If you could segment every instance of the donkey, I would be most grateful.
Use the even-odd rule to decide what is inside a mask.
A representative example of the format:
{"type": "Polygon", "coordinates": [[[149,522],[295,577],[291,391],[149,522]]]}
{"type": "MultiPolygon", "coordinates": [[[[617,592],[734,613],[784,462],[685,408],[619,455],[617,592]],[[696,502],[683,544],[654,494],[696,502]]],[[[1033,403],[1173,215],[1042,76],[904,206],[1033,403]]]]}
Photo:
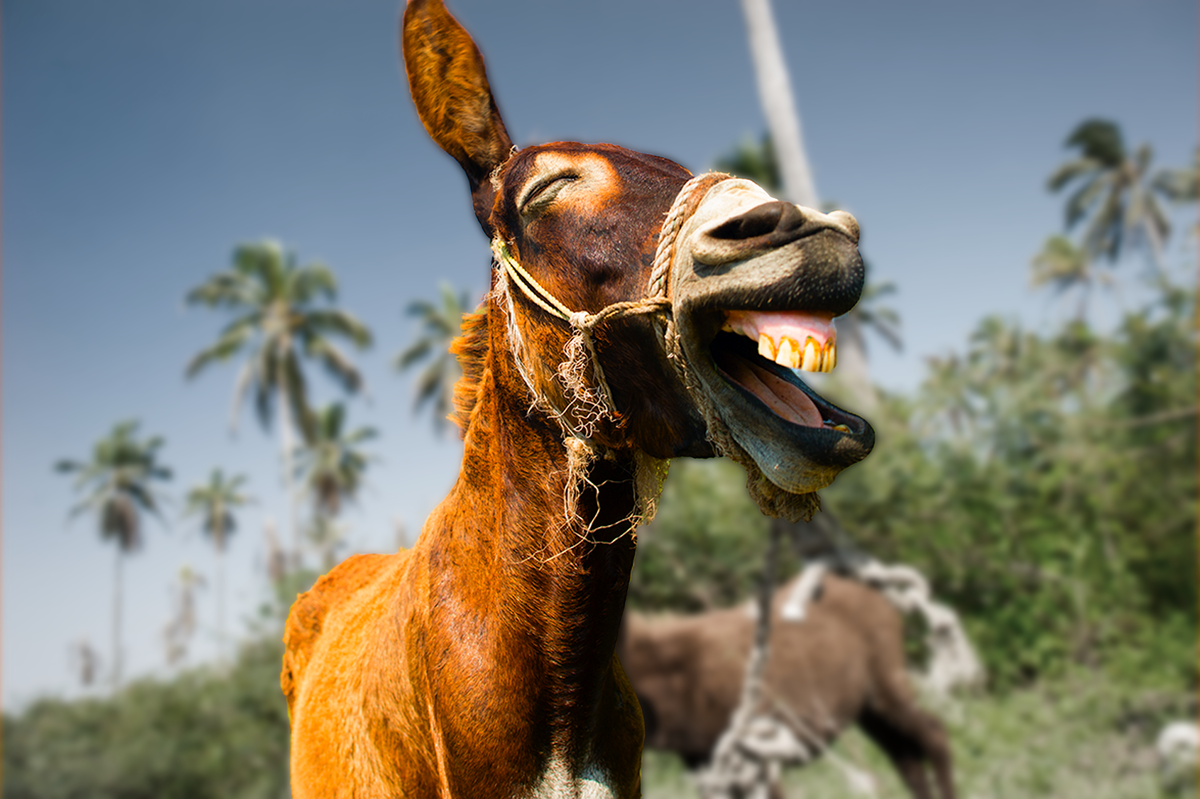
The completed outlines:
{"type": "Polygon", "coordinates": [[[817,490],[869,452],[875,436],[867,422],[812,393],[788,367],[829,370],[837,358],[831,319],[851,309],[863,287],[857,223],[848,213],[825,214],[773,200],[755,184],[721,175],[693,175],[669,160],[607,144],[553,143],[516,150],[501,119],[475,42],[438,0],[410,0],[402,22],[403,58],[416,111],[428,133],[465,171],[477,220],[493,244],[492,288],[453,346],[465,373],[456,388],[454,418],[462,432],[464,455],[458,480],[407,552],[350,557],[296,600],[286,625],[282,683],[291,719],[291,784],[294,797],[629,797],[639,795],[643,722],[637,699],[615,655],[639,522],[651,516],[671,457],[730,455],[747,467],[749,488],[766,511],[795,518],[812,515],[817,490]]]}
{"type": "MultiPolygon", "coordinates": [[[[849,724],[856,723],[887,755],[915,799],[935,799],[927,775],[931,769],[942,799],[954,799],[950,749],[942,722],[917,705],[906,670],[902,618],[886,597],[858,582],[827,574],[803,621],[784,620],[782,610],[798,578],[778,592],[773,603],[770,656],[764,678],[764,709],[787,725],[812,756],[821,753],[849,724]]],[[[744,606],[687,616],[649,618],[627,611],[616,651],[639,700],[645,721],[646,746],[678,753],[692,769],[707,763],[739,702],[756,623],[744,606]]],[[[783,797],[781,785],[772,786],[773,796],[783,797]]]]}

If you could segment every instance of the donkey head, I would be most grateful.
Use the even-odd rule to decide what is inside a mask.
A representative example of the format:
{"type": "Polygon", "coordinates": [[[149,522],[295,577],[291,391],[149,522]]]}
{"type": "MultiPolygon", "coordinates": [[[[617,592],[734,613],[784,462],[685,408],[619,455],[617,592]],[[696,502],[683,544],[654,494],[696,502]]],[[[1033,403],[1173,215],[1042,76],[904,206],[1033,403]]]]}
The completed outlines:
{"type": "Polygon", "coordinates": [[[608,144],[554,143],[515,150],[494,102],[477,47],[439,0],[410,0],[403,23],[403,51],[414,102],[426,130],[462,167],[468,177],[475,213],[497,256],[492,289],[507,305],[509,342],[528,391],[571,434],[611,450],[638,449],[654,457],[731,455],[751,472],[751,488],[767,512],[796,516],[772,497],[805,495],[827,485],[838,471],[866,456],[874,442],[867,422],[824,401],[798,378],[793,370],[829,371],[837,358],[832,318],[849,310],[859,298],[863,279],[856,221],[847,213],[826,214],[775,200],[755,184],[723,175],[693,176],[675,162],[608,144]]]}

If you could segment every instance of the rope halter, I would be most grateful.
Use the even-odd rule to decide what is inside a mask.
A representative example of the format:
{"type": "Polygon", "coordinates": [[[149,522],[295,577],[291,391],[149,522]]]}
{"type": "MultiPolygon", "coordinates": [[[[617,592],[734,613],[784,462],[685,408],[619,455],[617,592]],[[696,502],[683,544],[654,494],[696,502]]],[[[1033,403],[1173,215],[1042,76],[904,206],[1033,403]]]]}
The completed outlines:
{"type": "MultiPolygon", "coordinates": [[[[610,318],[643,314],[662,315],[665,320],[664,326],[656,326],[667,339],[671,325],[671,301],[667,297],[670,273],[679,232],[712,185],[732,177],[722,173],[706,173],[691,178],[678,192],[661,226],[657,248],[645,296],[638,300],[613,303],[596,312],[573,311],[537,282],[517,261],[508,242],[497,233],[492,239],[491,247],[496,263],[503,268],[496,289],[507,309],[509,338],[517,368],[534,399],[534,405],[542,407],[552,415],[568,438],[578,439],[590,445],[599,423],[605,419],[617,421],[620,417],[597,355],[593,333],[598,324],[610,318]],[[566,358],[556,370],[567,390],[567,406],[559,409],[536,386],[526,359],[523,339],[516,321],[509,287],[514,283],[528,299],[548,314],[569,323],[574,334],[563,350],[566,358]],[[590,386],[585,374],[590,359],[593,380],[590,386]]],[[[673,357],[678,369],[684,367],[680,358],[673,357]]]]}

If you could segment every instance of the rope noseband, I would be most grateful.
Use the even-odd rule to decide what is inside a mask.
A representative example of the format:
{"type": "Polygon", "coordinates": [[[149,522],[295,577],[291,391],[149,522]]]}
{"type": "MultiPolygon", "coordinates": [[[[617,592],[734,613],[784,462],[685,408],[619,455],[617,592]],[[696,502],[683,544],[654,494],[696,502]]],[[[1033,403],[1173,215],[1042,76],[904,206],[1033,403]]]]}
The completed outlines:
{"type": "Polygon", "coordinates": [[[643,314],[664,314],[667,324],[659,329],[665,337],[671,324],[671,302],[667,297],[670,271],[678,235],[687,219],[693,214],[708,189],[731,176],[721,173],[706,173],[690,179],[678,193],[660,228],[659,239],[646,293],[643,299],[610,304],[597,312],[573,311],[537,282],[520,264],[512,253],[510,245],[497,233],[490,244],[496,263],[503,268],[497,290],[504,295],[509,314],[510,343],[519,371],[536,403],[547,409],[561,426],[566,436],[590,443],[601,419],[619,419],[611,390],[604,376],[595,347],[593,331],[599,323],[610,318],[643,314]],[[571,395],[567,408],[557,408],[535,385],[523,354],[524,346],[513,312],[513,305],[508,290],[509,283],[515,284],[528,299],[548,314],[568,322],[575,333],[564,349],[567,359],[556,369],[571,395]],[[571,405],[584,412],[585,418],[580,422],[567,418],[571,405]],[[596,388],[588,385],[584,376],[589,355],[596,388]]]}

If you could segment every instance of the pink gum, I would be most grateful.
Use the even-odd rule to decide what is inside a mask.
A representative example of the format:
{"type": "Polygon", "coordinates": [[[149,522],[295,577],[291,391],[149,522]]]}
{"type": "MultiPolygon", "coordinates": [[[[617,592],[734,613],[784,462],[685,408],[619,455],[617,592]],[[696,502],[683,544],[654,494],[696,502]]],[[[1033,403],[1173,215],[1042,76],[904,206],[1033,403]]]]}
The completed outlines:
{"type": "Polygon", "coordinates": [[[793,339],[802,347],[807,337],[812,337],[820,349],[830,342],[836,343],[836,331],[832,314],[820,312],[773,312],[729,311],[724,325],[757,341],[764,332],[777,344],[785,337],[793,339]]]}

